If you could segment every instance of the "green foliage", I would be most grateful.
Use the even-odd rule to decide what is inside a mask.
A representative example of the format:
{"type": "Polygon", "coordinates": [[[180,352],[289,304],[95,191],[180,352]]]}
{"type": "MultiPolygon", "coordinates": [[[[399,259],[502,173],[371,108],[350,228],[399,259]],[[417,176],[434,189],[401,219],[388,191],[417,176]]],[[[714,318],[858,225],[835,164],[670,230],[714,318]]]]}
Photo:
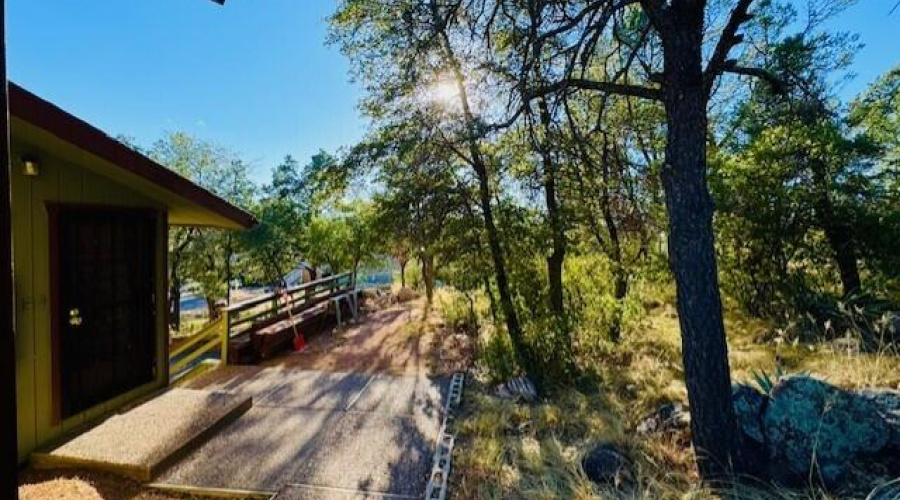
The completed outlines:
{"type": "Polygon", "coordinates": [[[777,365],[774,373],[770,374],[762,369],[752,371],[752,376],[755,382],[762,393],[766,395],[770,395],[774,387],[785,374],[781,366],[777,365]]]}
{"type": "Polygon", "coordinates": [[[478,365],[484,372],[491,384],[499,384],[507,381],[521,373],[516,361],[515,352],[509,336],[504,331],[497,331],[492,334],[482,336],[478,348],[478,365]]]}
{"type": "Polygon", "coordinates": [[[809,313],[818,318],[824,316],[814,308],[821,299],[865,290],[890,295],[896,282],[896,252],[888,248],[900,236],[896,198],[891,175],[885,175],[883,142],[866,133],[866,122],[876,130],[891,123],[891,118],[878,119],[879,102],[892,99],[883,91],[891,86],[881,82],[856,103],[849,116],[837,106],[829,93],[828,79],[848,63],[840,47],[843,37],[822,35],[815,37],[792,36],[774,45],[768,67],[783,78],[784,86],[779,93],[759,85],[733,116],[734,134],[712,153],[712,186],[718,205],[719,256],[724,289],[744,310],[758,316],[783,317],[809,313]]]}
{"type": "Polygon", "coordinates": [[[896,310],[896,305],[867,293],[855,293],[845,297],[837,298],[812,293],[799,296],[802,309],[807,312],[791,323],[787,333],[795,338],[805,342],[814,342],[841,338],[859,341],[859,347],[871,352],[893,347],[899,339],[890,329],[891,312],[896,310]]]}
{"type": "Polygon", "coordinates": [[[482,299],[471,293],[463,293],[453,290],[448,290],[440,295],[440,307],[441,315],[447,326],[453,330],[475,336],[479,333],[480,324],[479,313],[480,306],[476,303],[482,299]]]}
{"type": "Polygon", "coordinates": [[[307,258],[316,266],[326,266],[334,273],[357,271],[361,266],[376,263],[381,254],[378,237],[374,224],[375,213],[371,204],[359,201],[348,203],[337,203],[333,210],[311,217],[307,231],[308,245],[307,258]]]}
{"type": "MultiPolygon", "coordinates": [[[[248,165],[226,149],[204,140],[182,133],[170,133],[164,138],[156,142],[148,152],[153,159],[238,206],[249,206],[256,195],[256,187],[250,179],[248,165]]],[[[175,290],[170,290],[172,314],[177,318],[179,310],[176,302],[180,293],[176,289],[184,283],[191,282],[197,284],[210,307],[217,301],[226,296],[229,278],[235,276],[233,266],[237,260],[238,247],[231,234],[225,231],[207,228],[199,229],[175,228],[170,234],[169,272],[171,285],[175,290]]]]}
{"type": "Polygon", "coordinates": [[[287,198],[271,197],[259,201],[253,208],[258,224],[241,235],[242,243],[248,258],[247,277],[255,277],[257,281],[268,283],[279,283],[282,278],[301,258],[306,247],[307,235],[304,229],[308,223],[309,217],[287,198]]]}

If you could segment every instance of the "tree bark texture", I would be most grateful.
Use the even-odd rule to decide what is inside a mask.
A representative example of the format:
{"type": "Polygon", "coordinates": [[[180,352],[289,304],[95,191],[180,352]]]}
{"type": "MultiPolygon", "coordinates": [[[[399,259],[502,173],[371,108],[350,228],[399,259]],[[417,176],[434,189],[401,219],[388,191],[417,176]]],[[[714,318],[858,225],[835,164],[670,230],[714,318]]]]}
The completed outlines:
{"type": "Polygon", "coordinates": [[[691,414],[693,439],[700,474],[706,481],[716,481],[744,468],[739,456],[736,421],[731,396],[731,381],[714,246],[713,217],[714,206],[706,180],[707,99],[702,70],[703,8],[691,9],[682,5],[671,21],[678,28],[670,28],[662,37],[664,49],[664,82],[663,99],[667,117],[666,163],[663,169],[662,178],[669,218],[669,251],[670,263],[675,276],[685,375],[691,414]]]}

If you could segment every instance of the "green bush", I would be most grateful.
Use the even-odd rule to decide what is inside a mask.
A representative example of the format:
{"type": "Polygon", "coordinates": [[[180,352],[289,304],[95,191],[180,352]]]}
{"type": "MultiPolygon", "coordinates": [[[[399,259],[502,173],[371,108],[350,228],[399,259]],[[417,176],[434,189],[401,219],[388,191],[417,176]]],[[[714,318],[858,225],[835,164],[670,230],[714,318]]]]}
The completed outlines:
{"type": "Polygon", "coordinates": [[[477,334],[479,326],[479,315],[478,298],[474,293],[466,294],[450,289],[445,289],[439,296],[439,303],[444,321],[451,329],[471,335],[477,334]]]}
{"type": "Polygon", "coordinates": [[[868,294],[861,293],[853,294],[845,298],[837,298],[828,295],[810,292],[797,296],[797,307],[802,313],[796,321],[792,322],[788,330],[789,335],[804,342],[830,341],[839,338],[856,338],[864,350],[873,351],[889,348],[895,348],[899,340],[890,329],[888,323],[895,306],[888,302],[868,294]]]}
{"type": "Polygon", "coordinates": [[[510,338],[504,331],[495,331],[489,334],[484,335],[480,342],[476,361],[479,368],[484,372],[490,384],[500,384],[518,375],[520,372],[515,359],[515,355],[510,338]]]}

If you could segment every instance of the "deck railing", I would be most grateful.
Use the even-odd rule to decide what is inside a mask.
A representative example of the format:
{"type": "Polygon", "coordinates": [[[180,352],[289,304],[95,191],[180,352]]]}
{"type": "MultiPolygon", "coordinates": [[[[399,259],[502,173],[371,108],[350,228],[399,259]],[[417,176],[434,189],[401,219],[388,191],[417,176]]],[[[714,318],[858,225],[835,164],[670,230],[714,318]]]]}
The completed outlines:
{"type": "Polygon", "coordinates": [[[169,353],[169,374],[170,380],[175,381],[188,375],[201,365],[202,361],[209,358],[217,357],[221,360],[227,360],[227,323],[224,315],[206,325],[196,334],[169,353]]]}
{"type": "Polygon", "coordinates": [[[260,327],[268,322],[277,320],[289,311],[295,313],[325,300],[334,295],[348,292],[355,287],[353,273],[345,273],[316,280],[292,287],[280,292],[271,292],[252,299],[231,305],[223,309],[223,315],[226,319],[229,335],[233,337],[251,329],[260,327]]]}
{"type": "Polygon", "coordinates": [[[218,358],[223,364],[227,362],[230,339],[243,333],[260,328],[279,321],[286,315],[296,314],[338,296],[346,294],[355,288],[355,279],[353,273],[345,273],[316,280],[289,288],[283,291],[270,292],[223,308],[220,317],[207,325],[197,334],[170,352],[170,380],[179,380],[197,369],[205,359],[218,358]]]}

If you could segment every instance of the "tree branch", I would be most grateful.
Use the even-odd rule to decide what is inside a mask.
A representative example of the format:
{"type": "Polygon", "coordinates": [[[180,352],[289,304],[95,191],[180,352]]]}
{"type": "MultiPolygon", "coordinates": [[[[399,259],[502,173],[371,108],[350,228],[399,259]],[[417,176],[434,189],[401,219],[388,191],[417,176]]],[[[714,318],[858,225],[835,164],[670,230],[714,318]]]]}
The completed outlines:
{"type": "Polygon", "coordinates": [[[743,41],[743,36],[736,33],[740,26],[752,18],[748,11],[753,0],[738,0],[737,4],[732,11],[719,39],[711,58],[704,73],[704,84],[707,94],[711,92],[715,78],[721,74],[725,69],[725,65],[727,61],[728,55],[732,48],[743,41]]]}
{"type": "Polygon", "coordinates": [[[568,78],[552,84],[543,86],[532,90],[526,93],[526,99],[529,101],[535,98],[570,89],[591,90],[607,93],[643,98],[653,100],[661,100],[662,96],[660,90],[656,88],[646,87],[636,85],[572,78],[568,78]]]}
{"type": "Polygon", "coordinates": [[[740,66],[729,60],[723,67],[722,72],[754,77],[765,81],[770,85],[776,93],[784,93],[786,88],[785,83],[775,75],[769,71],[762,68],[740,66]]]}

